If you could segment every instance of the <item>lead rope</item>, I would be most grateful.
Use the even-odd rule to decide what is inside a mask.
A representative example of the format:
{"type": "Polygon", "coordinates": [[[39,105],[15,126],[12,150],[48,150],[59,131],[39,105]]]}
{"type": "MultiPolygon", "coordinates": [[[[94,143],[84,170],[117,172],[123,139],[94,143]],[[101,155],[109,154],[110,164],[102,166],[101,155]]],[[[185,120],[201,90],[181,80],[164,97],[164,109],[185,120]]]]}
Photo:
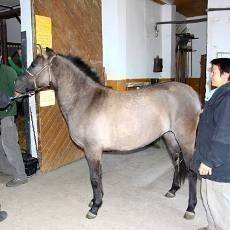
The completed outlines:
{"type": "Polygon", "coordinates": [[[183,159],[180,159],[180,156],[181,152],[180,152],[176,154],[177,158],[176,161],[177,171],[179,175],[180,169],[180,163],[182,163],[183,159]]]}
{"type": "MultiPolygon", "coordinates": [[[[49,64],[45,66],[35,75],[31,73],[26,69],[25,68],[26,73],[28,73],[32,78],[33,76],[33,80],[35,88],[34,92],[29,92],[21,95],[19,96],[11,97],[10,99],[12,100],[23,97],[28,96],[30,96],[36,93],[35,92],[36,91],[46,87],[38,88],[37,89],[36,79],[37,75],[39,78],[39,75],[42,71],[48,67],[49,77],[49,86],[52,80],[51,71],[52,62],[55,57],[57,57],[57,55],[54,55],[49,62],[49,64]]],[[[37,159],[40,160],[40,155],[38,149],[38,145],[35,133],[35,129],[33,119],[31,107],[29,104],[29,109],[30,117],[32,124],[33,133],[35,145],[36,150],[37,154],[37,159]]]]}
{"type": "Polygon", "coordinates": [[[182,156],[181,160],[180,158],[180,154],[184,154],[182,152],[181,148],[174,132],[172,130],[171,133],[173,133],[174,136],[177,143],[179,147],[179,151],[176,155],[177,159],[176,159],[175,163],[177,167],[177,172],[179,176],[180,170],[180,165],[183,161],[183,155],[182,156]]]}

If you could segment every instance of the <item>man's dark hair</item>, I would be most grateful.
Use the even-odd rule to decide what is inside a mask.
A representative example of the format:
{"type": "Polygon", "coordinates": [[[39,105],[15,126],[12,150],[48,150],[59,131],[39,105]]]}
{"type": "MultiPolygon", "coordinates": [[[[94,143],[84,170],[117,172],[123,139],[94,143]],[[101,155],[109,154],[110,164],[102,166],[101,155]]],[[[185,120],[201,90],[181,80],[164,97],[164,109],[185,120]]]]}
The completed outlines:
{"type": "Polygon", "coordinates": [[[221,75],[223,72],[230,73],[230,58],[215,58],[217,59],[213,59],[211,62],[212,65],[217,65],[219,68],[221,75]]]}

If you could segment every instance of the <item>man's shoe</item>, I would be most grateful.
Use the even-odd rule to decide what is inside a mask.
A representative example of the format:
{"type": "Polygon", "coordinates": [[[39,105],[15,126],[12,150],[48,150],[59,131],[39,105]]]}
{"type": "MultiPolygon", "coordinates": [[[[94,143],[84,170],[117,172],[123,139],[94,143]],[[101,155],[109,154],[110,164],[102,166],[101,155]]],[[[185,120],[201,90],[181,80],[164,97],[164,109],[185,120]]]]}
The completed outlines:
{"type": "Polygon", "coordinates": [[[0,211],[0,222],[6,219],[7,217],[7,213],[4,211],[0,211]]]}
{"type": "Polygon", "coordinates": [[[14,187],[24,184],[28,182],[28,179],[27,178],[23,179],[17,178],[15,179],[13,179],[7,183],[6,184],[7,187],[14,187]]]}

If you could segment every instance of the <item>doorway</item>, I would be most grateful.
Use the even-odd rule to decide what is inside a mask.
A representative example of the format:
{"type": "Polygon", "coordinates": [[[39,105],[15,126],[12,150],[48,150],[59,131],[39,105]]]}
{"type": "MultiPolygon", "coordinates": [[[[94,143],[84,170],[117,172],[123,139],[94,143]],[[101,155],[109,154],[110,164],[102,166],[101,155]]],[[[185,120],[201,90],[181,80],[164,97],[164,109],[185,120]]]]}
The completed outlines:
{"type": "MultiPolygon", "coordinates": [[[[9,64],[8,59],[10,57],[15,65],[19,67],[21,63],[18,60],[18,50],[21,49],[21,34],[20,1],[18,0],[12,0],[6,1],[0,0],[0,35],[1,33],[0,40],[0,51],[2,55],[2,59],[4,64],[9,64]]],[[[19,142],[22,152],[28,152],[28,141],[27,134],[26,121],[25,110],[27,106],[26,101],[24,100],[17,103],[18,114],[16,118],[16,121],[18,129],[19,138],[19,142]]]]}

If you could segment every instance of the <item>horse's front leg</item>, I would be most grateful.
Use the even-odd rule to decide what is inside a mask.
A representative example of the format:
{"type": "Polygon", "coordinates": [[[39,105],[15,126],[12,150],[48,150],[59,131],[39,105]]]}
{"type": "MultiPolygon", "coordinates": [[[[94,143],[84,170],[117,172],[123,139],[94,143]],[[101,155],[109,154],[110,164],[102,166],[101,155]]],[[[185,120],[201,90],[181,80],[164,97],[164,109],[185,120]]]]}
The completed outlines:
{"type": "Polygon", "coordinates": [[[189,196],[188,207],[184,215],[184,218],[187,219],[193,219],[195,216],[195,210],[194,212],[197,202],[197,174],[191,170],[190,169],[188,173],[189,191],[189,196]]]}
{"type": "Polygon", "coordinates": [[[102,169],[101,162],[102,150],[88,149],[86,151],[85,149],[86,158],[88,163],[90,174],[90,178],[93,191],[93,198],[90,204],[91,209],[89,211],[86,216],[87,218],[92,219],[96,217],[97,215],[98,209],[101,207],[102,203],[103,192],[102,183],[102,169]]]}

